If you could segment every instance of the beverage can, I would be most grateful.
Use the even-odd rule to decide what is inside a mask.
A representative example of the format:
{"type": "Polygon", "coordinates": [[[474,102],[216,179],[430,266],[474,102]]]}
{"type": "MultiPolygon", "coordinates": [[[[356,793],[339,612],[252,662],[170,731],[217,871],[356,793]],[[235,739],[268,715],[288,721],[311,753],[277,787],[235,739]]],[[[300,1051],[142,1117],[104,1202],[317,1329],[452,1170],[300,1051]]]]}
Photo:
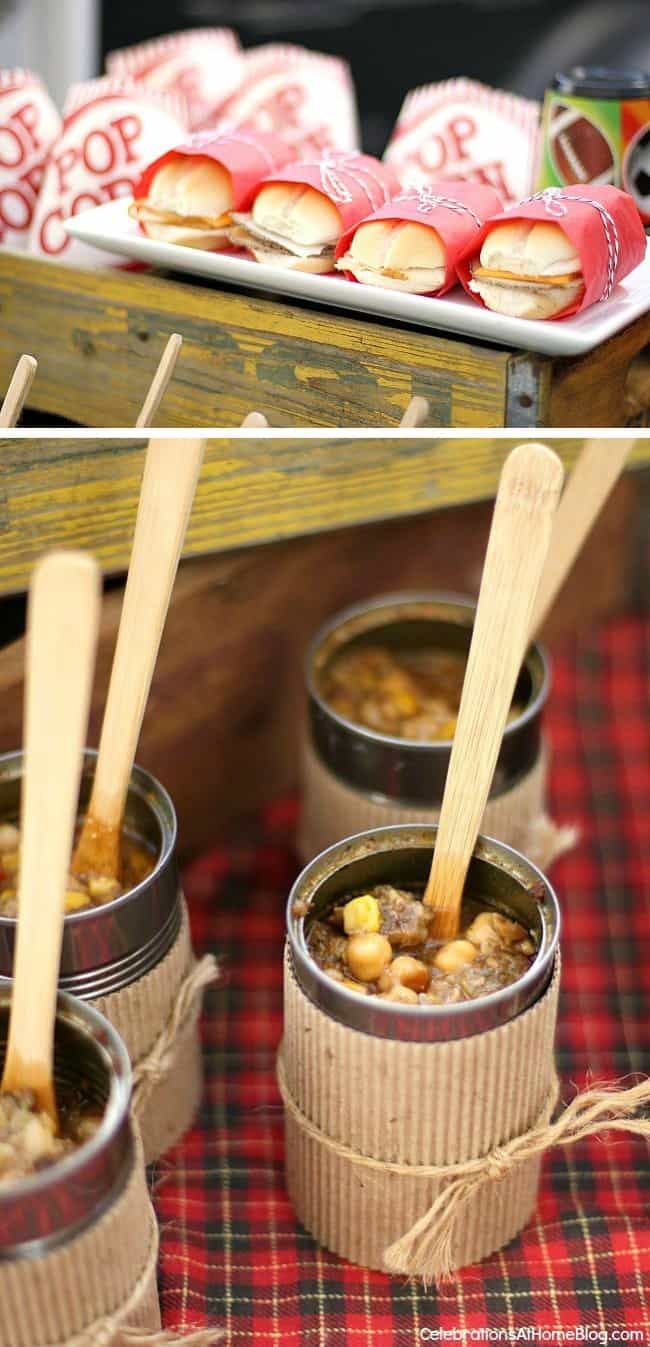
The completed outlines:
{"type": "Polygon", "coordinates": [[[650,74],[642,71],[624,71],[603,67],[577,67],[568,72],[556,74],[545,95],[537,183],[538,190],[555,186],[612,185],[627,191],[634,199],[644,224],[650,225],[650,74]]]}

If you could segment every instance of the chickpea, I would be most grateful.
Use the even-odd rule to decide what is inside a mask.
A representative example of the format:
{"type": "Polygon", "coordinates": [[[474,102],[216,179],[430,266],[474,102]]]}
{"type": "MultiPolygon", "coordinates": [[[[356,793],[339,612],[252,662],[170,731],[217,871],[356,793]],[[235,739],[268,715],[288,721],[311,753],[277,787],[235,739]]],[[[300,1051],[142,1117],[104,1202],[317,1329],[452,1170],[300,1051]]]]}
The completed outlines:
{"type": "Polygon", "coordinates": [[[433,961],[435,967],[444,972],[454,972],[472,962],[477,957],[478,951],[475,945],[465,939],[456,939],[442,946],[437,952],[433,961]]]}
{"type": "Polygon", "coordinates": [[[507,918],[496,912],[487,911],[479,913],[465,933],[466,939],[476,945],[483,953],[500,946],[509,947],[526,938],[526,932],[520,924],[507,918]]]}
{"type": "Polygon", "coordinates": [[[381,926],[381,913],[376,899],[370,894],[364,894],[350,900],[343,908],[343,923],[346,934],[351,935],[358,933],[375,933],[379,931],[381,926]]]}
{"type": "Polygon", "coordinates": [[[359,933],[353,935],[349,938],[346,953],[346,958],[350,971],[354,977],[363,982],[375,981],[382,973],[392,959],[392,948],[387,938],[379,933],[359,933]]]}
{"type": "Polygon", "coordinates": [[[391,989],[381,993],[378,998],[394,1002],[405,1004],[418,1004],[418,994],[411,988],[397,982],[391,989]]]}
{"type": "Polygon", "coordinates": [[[430,973],[426,964],[412,956],[406,955],[398,955],[382,974],[379,980],[379,990],[386,993],[399,986],[409,989],[416,993],[426,991],[430,980],[430,973]]]}

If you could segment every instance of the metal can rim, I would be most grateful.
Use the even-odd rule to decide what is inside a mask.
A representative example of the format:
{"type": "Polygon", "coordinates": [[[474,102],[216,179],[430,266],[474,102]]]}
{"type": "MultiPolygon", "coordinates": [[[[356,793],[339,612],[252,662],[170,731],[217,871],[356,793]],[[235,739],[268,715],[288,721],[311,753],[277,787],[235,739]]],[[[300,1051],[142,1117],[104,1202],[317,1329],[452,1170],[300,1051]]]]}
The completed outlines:
{"type": "MultiPolygon", "coordinates": [[[[474,858],[496,865],[494,853],[508,860],[516,870],[524,868],[531,884],[537,883],[549,903],[552,919],[548,939],[522,977],[506,987],[482,997],[441,1006],[403,1005],[360,996],[336,983],[319,968],[307,948],[304,932],[304,917],[294,917],[293,906],[303,887],[313,873],[325,869],[321,882],[340,867],[334,865],[327,871],[328,859],[334,861],[345,848],[361,847],[376,839],[404,839],[404,845],[423,846],[436,840],[437,825],[415,823],[387,825],[352,835],[327,848],[305,866],[291,887],[286,908],[286,927],[292,962],[298,981],[307,995],[311,994],[301,975],[307,968],[310,981],[325,993],[325,1000],[336,1003],[343,1013],[334,1017],[345,1023],[356,1020],[350,1027],[360,1029],[358,1021],[364,1019],[363,1008],[372,1002],[372,1017],[388,1029],[391,1023],[411,1024],[414,1028],[456,1023],[484,1012],[498,1021],[498,1011],[520,993],[525,994],[538,983],[540,994],[551,976],[559,946],[561,915],[557,896],[549,880],[535,864],[514,848],[485,834],[479,835],[474,851],[474,858]]],[[[427,1034],[415,1032],[407,1041],[432,1041],[427,1034]]],[[[399,1039],[403,1036],[381,1030],[380,1036],[399,1039]]],[[[444,1038],[469,1037],[473,1035],[451,1033],[444,1038]]],[[[360,1032],[379,1032],[361,1028],[360,1032]]]]}

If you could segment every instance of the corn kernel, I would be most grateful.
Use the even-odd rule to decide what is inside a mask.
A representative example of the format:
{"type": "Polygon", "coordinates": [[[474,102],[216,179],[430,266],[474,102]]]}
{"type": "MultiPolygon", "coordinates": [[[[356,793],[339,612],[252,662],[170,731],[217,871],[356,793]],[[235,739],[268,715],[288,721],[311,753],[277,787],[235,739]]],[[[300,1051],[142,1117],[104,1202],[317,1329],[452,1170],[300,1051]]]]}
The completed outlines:
{"type": "Polygon", "coordinates": [[[69,913],[80,910],[88,906],[88,897],[85,893],[74,890],[68,890],[65,894],[65,911],[69,913]]]}
{"type": "Polygon", "coordinates": [[[375,933],[379,931],[381,926],[381,913],[376,899],[371,894],[363,894],[348,901],[343,910],[343,923],[346,934],[350,935],[358,933],[375,933]]]}

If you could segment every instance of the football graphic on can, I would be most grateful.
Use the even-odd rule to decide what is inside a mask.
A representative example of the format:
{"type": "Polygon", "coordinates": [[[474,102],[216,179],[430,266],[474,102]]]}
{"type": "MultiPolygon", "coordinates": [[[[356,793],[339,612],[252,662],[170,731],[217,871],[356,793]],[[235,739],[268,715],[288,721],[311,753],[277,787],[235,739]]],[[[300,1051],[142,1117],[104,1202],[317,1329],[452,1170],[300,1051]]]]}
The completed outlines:
{"type": "Polygon", "coordinates": [[[580,107],[555,100],[551,108],[548,126],[548,150],[561,185],[603,184],[614,184],[616,180],[616,160],[614,151],[602,128],[588,118],[580,107]]]}

